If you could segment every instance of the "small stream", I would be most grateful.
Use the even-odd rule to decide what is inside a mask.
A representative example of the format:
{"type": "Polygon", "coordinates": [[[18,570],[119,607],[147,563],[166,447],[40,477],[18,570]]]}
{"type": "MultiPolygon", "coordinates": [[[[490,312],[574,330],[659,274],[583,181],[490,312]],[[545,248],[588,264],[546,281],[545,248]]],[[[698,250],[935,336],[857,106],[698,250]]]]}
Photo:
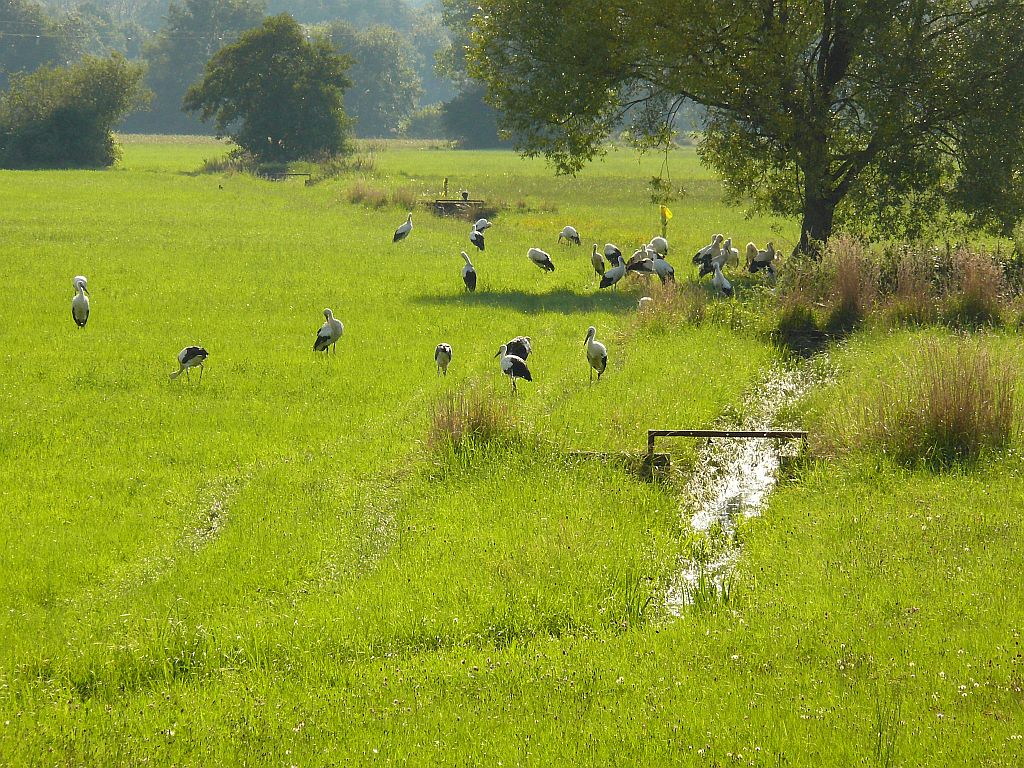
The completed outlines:
{"type": "MultiPolygon", "coordinates": [[[[799,441],[753,438],[714,438],[701,446],[695,471],[685,490],[682,507],[693,530],[702,534],[708,546],[700,556],[682,560],[666,599],[669,610],[678,615],[684,606],[692,604],[702,595],[727,596],[740,551],[736,536],[737,520],[759,515],[768,495],[775,485],[783,457],[796,455],[801,448],[799,441]]],[[[743,417],[728,428],[755,430],[794,428],[794,425],[777,423],[781,412],[823,379],[819,367],[806,364],[770,369],[756,395],[751,397],[743,417]]]]}

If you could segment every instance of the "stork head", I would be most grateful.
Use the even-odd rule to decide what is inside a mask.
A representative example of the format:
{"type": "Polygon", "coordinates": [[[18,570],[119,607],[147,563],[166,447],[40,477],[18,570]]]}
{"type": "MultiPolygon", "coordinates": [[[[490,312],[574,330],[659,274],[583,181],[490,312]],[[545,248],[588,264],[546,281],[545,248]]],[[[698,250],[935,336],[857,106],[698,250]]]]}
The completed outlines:
{"type": "Polygon", "coordinates": [[[331,309],[327,308],[323,310],[323,314],[327,320],[331,320],[333,318],[333,314],[331,309]]]}
{"type": "Polygon", "coordinates": [[[596,336],[596,326],[590,326],[587,331],[585,340],[585,344],[589,342],[593,338],[596,336]]]}
{"type": "Polygon", "coordinates": [[[502,344],[499,349],[495,356],[496,358],[505,356],[507,352],[507,345],[502,344]]]}
{"type": "Polygon", "coordinates": [[[713,238],[713,243],[717,246],[721,244],[724,238],[725,237],[721,234],[715,234],[713,238]]]}
{"type": "Polygon", "coordinates": [[[86,277],[79,276],[74,279],[74,286],[75,290],[79,292],[84,292],[87,296],[88,294],[86,277]]]}
{"type": "Polygon", "coordinates": [[[470,262],[470,258],[468,254],[464,251],[461,251],[461,255],[462,257],[466,262],[468,265],[470,262]]]}

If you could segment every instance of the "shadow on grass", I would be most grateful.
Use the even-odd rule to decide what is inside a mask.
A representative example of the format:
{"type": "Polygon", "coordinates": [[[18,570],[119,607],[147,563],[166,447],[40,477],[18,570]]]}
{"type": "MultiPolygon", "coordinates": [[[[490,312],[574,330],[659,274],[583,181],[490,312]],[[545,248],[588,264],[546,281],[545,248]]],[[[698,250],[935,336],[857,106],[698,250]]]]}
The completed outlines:
{"type": "Polygon", "coordinates": [[[511,291],[465,293],[438,295],[421,295],[412,299],[418,304],[442,306],[474,306],[510,309],[525,313],[552,312],[571,314],[583,313],[598,310],[606,312],[636,312],[637,297],[630,293],[613,293],[606,291],[582,294],[563,289],[541,294],[534,294],[511,291]]]}

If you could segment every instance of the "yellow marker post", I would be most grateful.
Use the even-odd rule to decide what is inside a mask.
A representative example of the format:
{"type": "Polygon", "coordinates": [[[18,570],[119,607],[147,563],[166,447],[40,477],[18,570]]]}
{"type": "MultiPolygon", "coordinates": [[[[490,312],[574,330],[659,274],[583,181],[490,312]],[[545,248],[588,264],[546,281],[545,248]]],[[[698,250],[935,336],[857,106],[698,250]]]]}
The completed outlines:
{"type": "Polygon", "coordinates": [[[667,237],[667,228],[668,222],[672,217],[672,211],[666,206],[661,204],[660,210],[662,230],[661,231],[662,237],[667,237]]]}

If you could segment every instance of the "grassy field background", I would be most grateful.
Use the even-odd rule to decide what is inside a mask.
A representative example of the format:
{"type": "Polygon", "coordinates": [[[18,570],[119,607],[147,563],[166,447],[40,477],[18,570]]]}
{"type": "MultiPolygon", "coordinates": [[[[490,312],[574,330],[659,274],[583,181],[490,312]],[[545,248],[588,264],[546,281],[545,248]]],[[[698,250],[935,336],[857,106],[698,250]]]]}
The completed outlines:
{"type": "MultiPolygon", "coordinates": [[[[0,761],[12,765],[334,765],[345,762],[431,764],[655,763],[697,765],[1019,765],[1024,756],[1020,503],[1024,489],[1020,447],[979,467],[940,475],[862,456],[810,464],[787,479],[764,514],[741,528],[744,555],[731,599],[672,617],[663,602],[680,560],[696,546],[678,477],[653,485],[602,462],[571,459],[572,450],[640,450],[648,426],[708,426],[743,406],[781,356],[761,335],[733,327],[719,306],[702,325],[643,326],[636,318],[637,283],[614,295],[597,291],[586,248],[557,247],[557,232],[571,222],[588,243],[617,242],[625,251],[658,232],[658,214],[645,189],[663,161],[618,150],[573,180],[509,153],[377,145],[362,147],[372,169],[311,185],[195,171],[224,148],[209,142],[132,140],[119,167],[106,172],[0,173],[0,252],[9,266],[0,343],[0,508],[0,761]],[[420,206],[408,241],[389,242],[406,209],[351,205],[348,192],[357,181],[421,202],[439,195],[442,178],[503,206],[476,263],[481,287],[466,296],[459,277],[470,224],[434,218],[420,206]],[[479,390],[506,408],[521,440],[456,458],[427,444],[432,412],[447,392],[479,390]],[[513,400],[493,358],[499,344],[519,333],[534,338],[533,382],[513,400]],[[204,382],[167,381],[179,349],[196,342],[211,351],[204,382]],[[582,337],[591,323],[610,350],[609,370],[599,385],[589,386],[582,337]],[[324,360],[310,350],[327,306],[346,324],[338,355],[324,360]],[[83,332],[70,321],[71,276],[88,275],[94,314],[83,332]],[[449,377],[437,378],[431,354],[441,340],[456,350],[449,377]],[[524,255],[531,245],[550,251],[558,269],[542,274],[524,255]]],[[[668,232],[678,276],[688,280],[688,256],[715,232],[788,245],[798,233],[792,222],[752,218],[720,204],[720,185],[686,149],[671,158],[671,177],[685,189],[668,232]]],[[[892,354],[917,343],[922,332],[866,333],[834,354],[835,388],[886,373],[892,354]]],[[[1021,346],[1007,333],[991,338],[1018,362],[1021,346]]],[[[812,396],[811,415],[829,406],[827,387],[812,396]]],[[[693,455],[680,445],[676,464],[685,470],[693,455]]]]}

